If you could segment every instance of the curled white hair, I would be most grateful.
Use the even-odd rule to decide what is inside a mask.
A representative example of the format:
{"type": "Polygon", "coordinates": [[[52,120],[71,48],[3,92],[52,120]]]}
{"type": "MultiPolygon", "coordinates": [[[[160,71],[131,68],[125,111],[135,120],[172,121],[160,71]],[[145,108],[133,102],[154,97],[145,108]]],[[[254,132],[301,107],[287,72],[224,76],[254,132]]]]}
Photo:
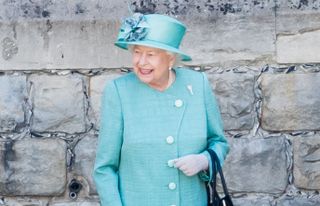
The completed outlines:
{"type": "MultiPolygon", "coordinates": [[[[164,52],[175,59],[174,64],[173,63],[172,67],[175,68],[179,66],[181,66],[182,62],[181,60],[181,56],[179,54],[165,50],[163,50],[164,52]]],[[[136,45],[128,45],[128,50],[132,53],[135,46],[136,45]]]]}

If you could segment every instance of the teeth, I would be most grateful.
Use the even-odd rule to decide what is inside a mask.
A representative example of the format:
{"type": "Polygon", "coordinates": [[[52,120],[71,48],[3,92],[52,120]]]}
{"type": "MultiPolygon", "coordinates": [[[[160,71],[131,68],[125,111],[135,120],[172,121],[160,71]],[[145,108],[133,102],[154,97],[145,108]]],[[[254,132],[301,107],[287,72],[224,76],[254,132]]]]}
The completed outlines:
{"type": "Polygon", "coordinates": [[[140,69],[140,72],[143,74],[149,74],[153,71],[152,70],[144,69],[140,69]]]}

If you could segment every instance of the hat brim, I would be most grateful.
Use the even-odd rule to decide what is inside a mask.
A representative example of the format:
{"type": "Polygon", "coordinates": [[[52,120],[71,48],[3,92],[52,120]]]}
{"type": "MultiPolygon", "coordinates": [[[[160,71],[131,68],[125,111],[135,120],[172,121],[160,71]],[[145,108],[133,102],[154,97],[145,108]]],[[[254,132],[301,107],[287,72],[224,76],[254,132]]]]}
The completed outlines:
{"type": "Polygon", "coordinates": [[[138,45],[145,46],[162,49],[164,50],[178,54],[181,58],[181,61],[191,61],[192,59],[192,58],[183,52],[178,49],[166,45],[158,42],[148,40],[144,40],[142,41],[135,41],[131,42],[123,41],[119,41],[115,42],[115,45],[123,49],[128,49],[128,45],[138,45]]]}

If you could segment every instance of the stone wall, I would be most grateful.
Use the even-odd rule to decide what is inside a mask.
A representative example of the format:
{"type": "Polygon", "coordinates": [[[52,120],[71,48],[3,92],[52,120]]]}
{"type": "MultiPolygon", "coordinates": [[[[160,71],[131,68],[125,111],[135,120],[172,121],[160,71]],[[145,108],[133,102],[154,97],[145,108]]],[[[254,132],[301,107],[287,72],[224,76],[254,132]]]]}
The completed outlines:
{"type": "Polygon", "coordinates": [[[320,54],[320,0],[175,0],[79,1],[2,0],[0,10],[0,190],[0,205],[15,206],[98,206],[99,202],[95,187],[91,176],[99,127],[100,99],[104,83],[127,72],[130,67],[130,54],[113,46],[121,20],[132,11],[167,14],[176,17],[185,23],[188,28],[182,49],[193,57],[193,61],[185,65],[191,69],[200,70],[207,73],[218,100],[231,150],[224,166],[225,176],[236,206],[291,206],[295,205],[316,206],[320,204],[320,91],[320,54]]]}

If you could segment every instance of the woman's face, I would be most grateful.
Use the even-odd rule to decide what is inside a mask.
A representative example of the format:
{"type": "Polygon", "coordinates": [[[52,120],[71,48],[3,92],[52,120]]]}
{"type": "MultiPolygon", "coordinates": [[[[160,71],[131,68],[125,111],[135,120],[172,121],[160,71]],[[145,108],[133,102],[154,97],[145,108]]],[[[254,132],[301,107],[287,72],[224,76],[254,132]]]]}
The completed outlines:
{"type": "Polygon", "coordinates": [[[160,90],[165,89],[168,83],[169,72],[169,68],[173,66],[175,60],[174,56],[169,54],[165,51],[160,49],[144,46],[134,45],[132,53],[133,69],[135,73],[141,81],[147,84],[152,87],[160,90]]]}

